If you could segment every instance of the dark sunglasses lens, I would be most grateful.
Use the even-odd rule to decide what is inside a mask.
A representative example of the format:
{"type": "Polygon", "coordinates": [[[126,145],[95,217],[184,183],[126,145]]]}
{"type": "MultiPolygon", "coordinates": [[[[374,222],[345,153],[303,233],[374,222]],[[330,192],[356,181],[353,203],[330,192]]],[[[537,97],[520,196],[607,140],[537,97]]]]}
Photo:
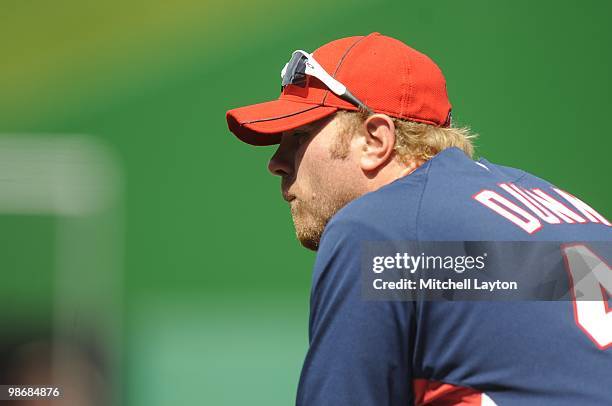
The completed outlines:
{"type": "Polygon", "coordinates": [[[296,53],[292,57],[288,64],[284,77],[282,79],[282,85],[283,87],[289,84],[298,85],[296,86],[305,87],[306,83],[306,79],[305,68],[306,57],[302,54],[296,53]]]}

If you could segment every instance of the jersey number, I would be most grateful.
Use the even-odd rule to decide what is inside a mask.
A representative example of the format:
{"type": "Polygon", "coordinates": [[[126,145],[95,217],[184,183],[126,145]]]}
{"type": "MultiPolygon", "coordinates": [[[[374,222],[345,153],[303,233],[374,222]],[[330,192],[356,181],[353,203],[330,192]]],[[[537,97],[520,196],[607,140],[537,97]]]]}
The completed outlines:
{"type": "Polygon", "coordinates": [[[612,292],[612,271],[607,263],[583,244],[561,246],[562,251],[569,276],[573,303],[574,316],[577,326],[596,344],[599,349],[604,350],[612,347],[612,308],[607,304],[612,292]],[[600,297],[602,300],[594,300],[600,297]]]}

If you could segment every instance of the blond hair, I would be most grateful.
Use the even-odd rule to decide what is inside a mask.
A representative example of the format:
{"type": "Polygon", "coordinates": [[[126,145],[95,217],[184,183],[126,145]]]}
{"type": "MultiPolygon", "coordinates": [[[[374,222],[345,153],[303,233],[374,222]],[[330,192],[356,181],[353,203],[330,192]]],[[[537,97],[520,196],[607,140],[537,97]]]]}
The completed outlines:
{"type": "MultiPolygon", "coordinates": [[[[391,117],[395,125],[395,158],[404,163],[412,161],[426,161],[446,148],[455,147],[463,150],[465,154],[471,158],[474,152],[473,140],[478,136],[467,127],[441,127],[399,119],[391,117]]],[[[339,119],[342,127],[339,136],[338,142],[332,148],[332,156],[339,158],[344,158],[348,156],[350,140],[357,134],[363,134],[363,123],[368,116],[368,112],[362,111],[357,112],[347,111],[340,111],[336,114],[339,119]]]]}

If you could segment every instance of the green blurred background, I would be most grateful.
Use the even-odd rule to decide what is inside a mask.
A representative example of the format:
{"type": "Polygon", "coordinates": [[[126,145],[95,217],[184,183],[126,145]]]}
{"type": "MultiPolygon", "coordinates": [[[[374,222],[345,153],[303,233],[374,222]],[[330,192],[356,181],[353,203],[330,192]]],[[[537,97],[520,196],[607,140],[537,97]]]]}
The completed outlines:
{"type": "MultiPolygon", "coordinates": [[[[567,189],[610,218],[610,110],[612,106],[612,4],[593,1],[439,1],[435,2],[335,1],[283,2],[275,0],[249,1],[107,1],[103,2],[2,0],[0,7],[0,134],[4,137],[32,136],[44,140],[63,135],[92,140],[111,156],[117,174],[117,200],[110,210],[115,226],[111,256],[118,259],[119,284],[109,294],[116,309],[108,310],[119,338],[110,348],[120,363],[106,370],[121,382],[113,389],[125,405],[212,404],[288,405],[293,402],[307,341],[310,271],[314,256],[295,241],[288,208],[280,198],[279,180],[267,174],[266,165],[273,148],[252,148],[237,141],[227,130],[224,114],[227,109],[278,97],[280,69],[294,49],[312,50],[333,39],[377,31],[397,38],[434,58],[446,75],[455,121],[478,132],[477,153],[493,162],[520,167],[567,189]]],[[[10,267],[31,267],[31,278],[5,271],[3,304],[18,300],[2,320],[22,319],[19,324],[4,324],[2,335],[30,320],[32,325],[54,324],[49,304],[59,292],[53,280],[58,271],[53,258],[57,235],[54,215],[2,215],[3,240],[10,267]]]]}

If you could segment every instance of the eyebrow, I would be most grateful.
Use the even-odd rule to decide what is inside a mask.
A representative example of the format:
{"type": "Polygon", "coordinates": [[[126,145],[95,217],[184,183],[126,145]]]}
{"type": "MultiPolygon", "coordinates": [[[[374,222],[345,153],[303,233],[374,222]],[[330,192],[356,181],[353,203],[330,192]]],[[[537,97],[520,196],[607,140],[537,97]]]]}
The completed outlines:
{"type": "Polygon", "coordinates": [[[305,132],[309,134],[309,135],[316,131],[317,131],[321,130],[326,123],[329,123],[326,119],[323,123],[322,120],[318,120],[313,123],[306,124],[303,126],[290,130],[286,131],[287,134],[293,135],[298,132],[305,132]]]}
{"type": "Polygon", "coordinates": [[[312,126],[313,125],[307,125],[300,127],[287,131],[287,134],[291,135],[295,135],[297,133],[305,133],[303,132],[310,134],[312,133],[314,129],[312,126]]]}

